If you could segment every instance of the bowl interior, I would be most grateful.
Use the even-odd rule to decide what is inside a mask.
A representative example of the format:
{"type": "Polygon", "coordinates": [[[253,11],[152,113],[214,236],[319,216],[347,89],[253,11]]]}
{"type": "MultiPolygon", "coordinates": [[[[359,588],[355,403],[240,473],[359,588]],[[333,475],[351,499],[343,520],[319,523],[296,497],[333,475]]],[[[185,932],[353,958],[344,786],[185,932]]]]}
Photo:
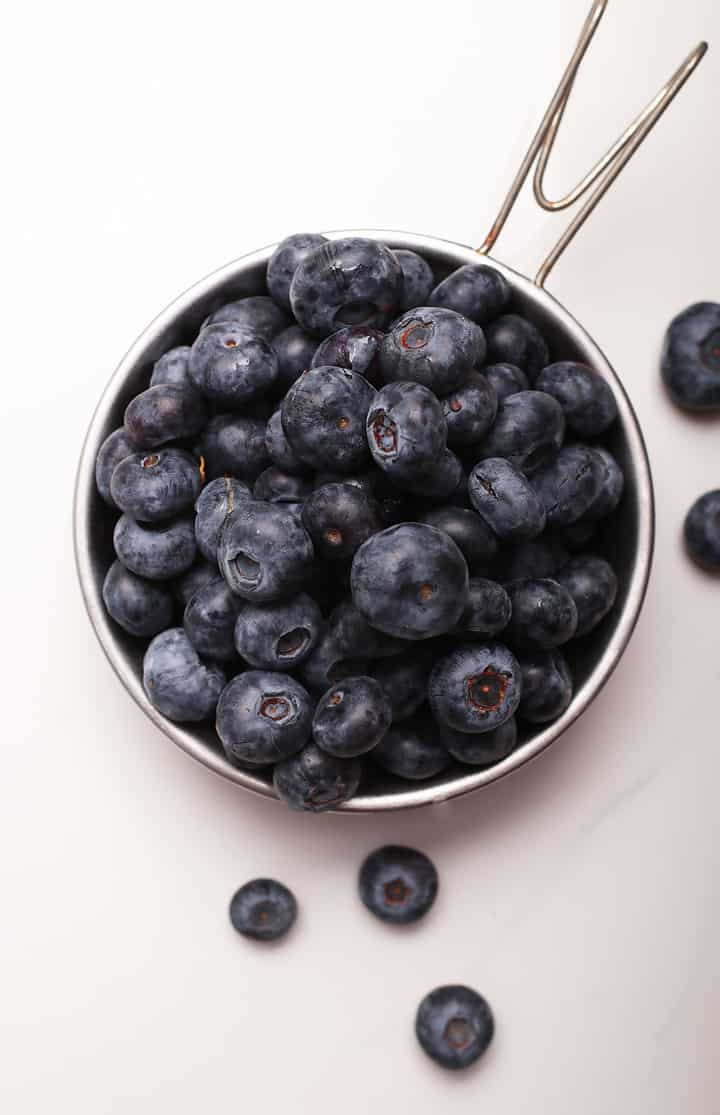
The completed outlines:
{"type": "MultiPolygon", "coordinates": [[[[421,805],[466,793],[510,772],[542,751],[580,715],[604,684],[621,655],[639,614],[650,569],[653,531],[653,497],[647,455],[634,412],[617,377],[598,347],[565,309],[531,281],[494,260],[486,261],[504,274],[513,288],[513,308],[536,323],[547,339],[553,360],[578,360],[588,363],[608,381],[618,402],[619,418],[604,443],[616,456],[625,473],[626,489],[620,506],[607,522],[592,550],[605,554],[618,574],[619,594],[614,610],[593,633],[573,646],[571,666],[575,688],[572,704],[557,721],[541,729],[523,729],[518,749],[504,762],[483,771],[457,764],[428,782],[409,784],[373,768],[371,762],[359,795],[341,808],[346,811],[389,809],[421,805]]],[[[124,409],[132,397],[147,386],[154,361],[171,346],[191,343],[205,315],[224,303],[244,295],[266,293],[264,273],[273,245],[235,261],[206,278],[177,299],[146,329],[122,361],[106,389],[93,418],[81,458],[76,494],[75,536],[78,571],[88,611],[105,653],[131,695],[152,720],[178,745],[219,774],[258,793],[275,796],[269,778],[239,770],[226,761],[212,726],[178,726],[161,717],[146,699],[141,682],[144,642],[128,636],[106,616],[101,597],[102,581],[113,558],[112,533],[117,516],[98,496],[94,482],[94,459],[104,438],[122,423],[124,409]]],[[[372,237],[395,247],[417,250],[431,263],[438,280],[460,265],[479,260],[471,248],[423,236],[381,231],[362,231],[354,234],[372,237]]]]}

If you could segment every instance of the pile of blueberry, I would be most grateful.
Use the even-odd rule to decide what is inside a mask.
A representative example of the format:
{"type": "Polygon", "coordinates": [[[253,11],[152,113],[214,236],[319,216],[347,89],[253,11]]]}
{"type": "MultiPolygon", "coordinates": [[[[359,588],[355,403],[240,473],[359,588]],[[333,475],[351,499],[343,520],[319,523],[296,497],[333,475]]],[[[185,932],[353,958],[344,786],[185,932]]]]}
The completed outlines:
{"type": "Polygon", "coordinates": [[[303,234],[283,240],[268,262],[267,295],[240,298],[211,312],[191,346],[171,349],[155,363],[148,388],[129,402],[122,427],[109,435],[97,455],[96,478],[101,497],[120,512],[114,531],[116,560],[107,573],[103,594],[108,613],[129,634],[148,640],[142,676],[147,697],[164,716],[183,723],[213,719],[229,760],[247,771],[273,767],[275,789],[293,808],[323,811],[354,795],[368,760],[402,779],[431,779],[453,761],[483,767],[505,759],[517,745],[516,718],[532,726],[558,718],[572,698],[572,671],[561,649],[591,632],[614,605],[618,582],[609,562],[596,552],[598,524],[614,511],[622,495],[624,474],[601,440],[616,418],[616,401],[607,383],[587,365],[553,361],[536,325],[513,310],[511,289],[499,271],[479,263],[462,266],[439,282],[421,256],[358,237],[334,240],[303,234]]]}

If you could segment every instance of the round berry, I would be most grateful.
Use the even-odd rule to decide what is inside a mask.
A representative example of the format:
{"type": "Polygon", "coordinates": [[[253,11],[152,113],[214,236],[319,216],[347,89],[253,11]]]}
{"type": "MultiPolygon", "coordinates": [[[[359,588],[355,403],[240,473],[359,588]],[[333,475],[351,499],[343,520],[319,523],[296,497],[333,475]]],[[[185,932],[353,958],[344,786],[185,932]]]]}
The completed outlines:
{"type": "Polygon", "coordinates": [[[230,919],[234,929],[243,936],[258,941],[274,941],[285,935],[294,924],[297,916],[297,902],[291,891],[281,883],[272,879],[259,878],[250,881],[242,886],[233,897],[229,909],[230,919]]]}
{"type": "Polygon", "coordinates": [[[361,899],[367,909],[382,921],[393,924],[410,924],[418,921],[430,910],[436,898],[438,890],[438,873],[433,863],[426,854],[412,848],[394,845],[385,845],[367,856],[359,871],[359,891],[361,899]]]}
{"type": "Polygon", "coordinates": [[[488,1048],[494,1033],[494,1022],[491,1010],[486,1000],[476,992],[466,986],[455,985],[440,987],[428,994],[422,1001],[417,1012],[415,1026],[417,1038],[424,1051],[442,1067],[450,1069],[464,1069],[474,1063],[488,1048]]]}

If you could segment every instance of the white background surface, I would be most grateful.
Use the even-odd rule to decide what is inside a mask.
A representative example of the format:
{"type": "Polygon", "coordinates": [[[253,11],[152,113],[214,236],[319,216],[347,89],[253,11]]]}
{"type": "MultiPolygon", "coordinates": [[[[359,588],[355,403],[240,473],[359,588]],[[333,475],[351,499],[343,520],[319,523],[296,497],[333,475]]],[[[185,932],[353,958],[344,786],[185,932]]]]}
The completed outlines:
{"type": "MultiPolygon", "coordinates": [[[[82,607],[72,562],[70,524],[73,475],[84,429],[103,385],[131,340],[175,294],[228,259],[300,229],[388,226],[480,243],[571,49],[587,6],[585,0],[363,4],[126,3],[116,7],[71,1],[16,5],[6,19],[0,74],[4,110],[2,230],[3,337],[0,405],[5,483],[0,547],[0,658],[3,717],[0,831],[0,1108],[13,1115],[274,1112],[492,1112],[497,1115],[715,1114],[720,1081],[716,1048],[719,821],[719,584],[691,568],[678,545],[681,519],[692,498],[720,483],[719,422],[692,420],[673,409],[659,387],[656,356],[671,314],[695,300],[720,298],[717,111],[720,16],[715,0],[612,2],[580,82],[550,176],[553,193],[576,179],[702,36],[717,46],[563,261],[548,286],[591,331],[625,380],[648,438],[658,495],[658,552],[647,605],[623,664],[584,719],[533,766],[467,800],[411,815],[349,818],[296,816],[226,785],[173,748],[128,699],[99,651],[82,607]],[[424,1059],[411,1034],[415,1005],[431,986],[455,980],[478,986],[496,1008],[498,1036],[481,1067],[450,1077],[424,1059]],[[415,843],[435,857],[443,893],[427,922],[408,933],[386,931],[358,906],[354,875],[362,855],[385,840],[415,843]],[[257,874],[276,875],[293,887],[302,902],[302,920],[282,948],[252,947],[231,932],[225,910],[235,886],[257,874]]],[[[563,224],[522,204],[500,243],[499,258],[529,270],[563,224]]]]}

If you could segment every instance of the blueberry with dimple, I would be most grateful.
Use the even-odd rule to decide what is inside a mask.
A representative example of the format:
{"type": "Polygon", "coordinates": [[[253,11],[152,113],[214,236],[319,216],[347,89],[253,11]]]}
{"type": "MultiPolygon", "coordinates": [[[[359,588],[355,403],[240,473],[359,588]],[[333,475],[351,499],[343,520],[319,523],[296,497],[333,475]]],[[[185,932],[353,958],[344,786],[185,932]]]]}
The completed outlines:
{"type": "Polygon", "coordinates": [[[387,845],[379,848],[366,857],[361,866],[358,879],[360,898],[369,911],[383,921],[392,924],[408,924],[416,922],[430,910],[437,896],[439,882],[436,867],[426,854],[412,848],[394,845],[387,845]]]}
{"type": "Polygon", "coordinates": [[[194,387],[174,384],[158,384],[135,396],[127,406],[124,416],[124,425],[130,439],[138,447],[156,447],[177,439],[194,437],[202,430],[208,419],[206,404],[194,387]]]}
{"type": "Polygon", "coordinates": [[[624,475],[620,466],[612,454],[603,447],[593,446],[590,451],[593,458],[599,466],[600,474],[600,484],[599,489],[590,506],[585,513],[584,517],[595,522],[608,516],[618,506],[624,490],[624,475]]]}
{"type": "Polygon", "coordinates": [[[517,715],[522,719],[533,724],[541,724],[557,719],[568,707],[572,698],[573,688],[572,678],[565,657],[558,650],[540,650],[523,655],[520,659],[522,679],[522,696],[517,715]]]}
{"type": "Polygon", "coordinates": [[[415,1026],[417,1038],[424,1051],[442,1067],[455,1070],[469,1067],[487,1050],[494,1033],[494,1022],[491,1010],[486,1000],[470,988],[460,985],[450,985],[436,988],[422,1000],[417,1012],[415,1026]]]}
{"type": "Polygon", "coordinates": [[[469,565],[491,561],[496,556],[498,547],[497,539],[493,531],[475,511],[455,506],[448,506],[429,510],[419,516],[419,521],[443,531],[452,539],[461,551],[469,565]]]}
{"type": "Polygon", "coordinates": [[[232,591],[247,600],[257,602],[280,599],[297,591],[310,575],[313,558],[313,548],[311,540],[304,528],[290,512],[280,505],[250,500],[243,502],[226,521],[222,530],[218,547],[218,562],[222,573],[232,591]]]}
{"type": "Polygon", "coordinates": [[[552,459],[535,472],[532,478],[532,484],[546,512],[548,527],[557,528],[572,524],[589,512],[600,493],[603,479],[603,462],[593,449],[579,445],[563,446],[552,459]]]}
{"type": "Polygon", "coordinates": [[[432,466],[446,447],[447,427],[441,403],[429,388],[408,381],[389,384],[380,390],[374,398],[367,415],[366,428],[367,439],[373,459],[391,478],[406,478],[432,466]]]}
{"type": "Polygon", "coordinates": [[[367,661],[339,641],[336,631],[327,624],[321,629],[319,637],[310,655],[302,664],[299,672],[304,684],[315,692],[324,692],[330,686],[351,676],[367,674],[367,661]]]}
{"type": "Polygon", "coordinates": [[[366,753],[377,746],[391,725],[391,704],[378,682],[369,676],[356,676],[344,679],[331,687],[320,697],[314,713],[312,732],[315,743],[324,751],[342,758],[351,758],[366,753]]]}
{"type": "Polygon", "coordinates": [[[304,592],[284,601],[255,604],[246,603],[240,610],[234,628],[235,647],[242,658],[256,668],[291,672],[308,658],[319,638],[322,628],[322,616],[316,601],[304,592]]]}
{"type": "Polygon", "coordinates": [[[410,647],[407,642],[384,633],[371,626],[350,600],[346,599],[340,602],[332,611],[328,620],[328,628],[330,636],[348,659],[378,659],[398,655],[410,647]]]}
{"type": "Polygon", "coordinates": [[[481,372],[473,371],[457,389],[441,399],[444,414],[447,425],[447,440],[449,445],[454,448],[476,444],[487,433],[496,418],[498,403],[496,392],[491,382],[481,372]]]}
{"type": "Polygon", "coordinates": [[[375,386],[381,381],[381,375],[379,355],[384,334],[380,330],[367,326],[348,326],[335,332],[319,344],[312,360],[311,367],[330,366],[344,368],[359,373],[375,386]]]}
{"type": "Polygon", "coordinates": [[[229,759],[257,766],[281,761],[298,752],[305,744],[310,736],[313,704],[308,692],[289,674],[272,671],[249,670],[236,676],[223,690],[217,706],[216,728],[224,749],[229,759]]]}
{"type": "Polygon", "coordinates": [[[118,508],[133,518],[145,522],[156,522],[172,518],[191,508],[200,491],[201,481],[198,463],[188,452],[172,448],[163,448],[149,453],[138,452],[126,457],[116,465],[111,477],[111,494],[118,508]]]}
{"type": "Polygon", "coordinates": [[[437,662],[431,673],[429,684],[429,700],[434,717],[439,723],[459,731],[481,733],[497,728],[515,713],[520,699],[521,683],[517,659],[505,645],[496,642],[460,644],[437,662]]]}
{"type": "Polygon", "coordinates": [[[275,302],[289,311],[291,307],[290,300],[290,290],[292,279],[300,263],[319,247],[328,242],[325,236],[315,233],[299,233],[288,236],[279,243],[268,261],[266,279],[267,287],[275,302]]]}
{"type": "Polygon", "coordinates": [[[292,928],[297,916],[297,901],[289,889],[274,879],[259,878],[250,881],[242,886],[235,894],[230,904],[229,916],[234,929],[243,936],[258,941],[274,941],[282,937],[292,928]]]}
{"type": "Polygon", "coordinates": [[[292,325],[278,333],[271,342],[271,347],[277,359],[278,373],[274,388],[278,392],[285,393],[305,370],[310,367],[317,347],[317,338],[312,337],[297,325],[292,325]]]}
{"type": "Polygon", "coordinates": [[[684,524],[684,540],[690,556],[700,566],[710,572],[720,572],[720,489],[707,492],[694,502],[687,515],[684,524]]]}
{"type": "Polygon", "coordinates": [[[292,310],[299,324],[310,332],[324,337],[346,325],[366,325],[382,329],[396,313],[402,292],[402,270],[393,252],[379,242],[357,237],[349,237],[326,243],[315,249],[297,266],[290,288],[290,299],[292,310]]]}
{"type": "Polygon", "coordinates": [[[603,433],[617,417],[617,403],[608,383],[588,365],[576,362],[565,361],[549,365],[542,370],[535,383],[535,388],[554,396],[562,407],[568,428],[581,437],[592,437],[603,433]]]}
{"type": "Polygon", "coordinates": [[[204,560],[199,560],[185,573],[175,581],[173,587],[175,595],[184,609],[190,599],[200,588],[218,577],[217,563],[204,560]]]}
{"type": "Polygon", "coordinates": [[[429,297],[435,282],[433,271],[425,259],[414,251],[403,249],[394,249],[394,253],[402,269],[402,292],[397,309],[401,313],[418,306],[424,306],[429,304],[429,297]]]}
{"type": "Polygon", "coordinates": [[[482,455],[487,458],[504,458],[529,475],[541,466],[562,444],[565,431],[565,424],[562,408],[553,397],[542,392],[530,390],[513,394],[499,404],[496,421],[481,444],[482,455]]]}
{"type": "Polygon", "coordinates": [[[211,418],[201,436],[196,451],[203,456],[205,463],[205,473],[208,480],[220,478],[226,475],[247,481],[253,481],[270,463],[266,446],[266,421],[257,414],[220,414],[211,418]]]}
{"type": "Polygon", "coordinates": [[[125,429],[121,427],[110,434],[103,442],[97,454],[95,465],[95,479],[97,489],[103,501],[113,508],[117,508],[110,489],[112,475],[115,468],[120,462],[137,451],[135,447],[130,440],[125,429]]]}
{"type": "Polygon", "coordinates": [[[318,470],[327,469],[349,473],[363,467],[370,458],[365,433],[365,420],[376,394],[375,390],[362,376],[346,369],[324,366],[308,370],[293,386],[284,398],[281,407],[282,425],[289,442],[298,457],[308,465],[318,470]]]}
{"type": "Polygon", "coordinates": [[[520,368],[532,383],[540,372],[549,362],[549,354],[547,344],[536,326],[527,319],[515,314],[506,314],[496,319],[486,327],[487,359],[489,364],[508,363],[520,368]]]}
{"type": "Polygon", "coordinates": [[[242,501],[251,498],[251,492],[247,485],[239,480],[226,476],[213,480],[204,487],[195,504],[195,514],[194,530],[198,547],[205,558],[210,562],[217,562],[217,551],[221,530],[226,519],[242,501]]]}
{"type": "Polygon", "coordinates": [[[199,588],[186,605],[183,618],[184,629],[194,647],[202,656],[219,661],[232,661],[236,656],[233,633],[241,602],[230,590],[224,580],[218,576],[214,580],[199,588]]]}
{"type": "Polygon", "coordinates": [[[171,592],[164,586],[144,579],[127,570],[118,560],[110,566],[103,583],[102,594],[105,606],[112,619],[132,636],[149,638],[170,626],[173,620],[174,604],[171,592]]]}
{"type": "Polygon", "coordinates": [[[178,346],[169,350],[155,362],[150,380],[150,387],[162,384],[174,384],[186,387],[194,387],[189,374],[189,364],[190,346],[178,346]]]}
{"type": "Polygon", "coordinates": [[[408,639],[421,639],[445,633],[455,626],[468,601],[468,573],[467,564],[460,550],[448,535],[434,527],[416,523],[405,523],[385,530],[373,536],[359,548],[353,560],[351,576],[353,603],[372,625],[389,634],[408,639]]]}
{"type": "Polygon", "coordinates": [[[538,578],[515,581],[505,586],[512,604],[512,615],[505,633],[506,638],[514,645],[523,648],[550,649],[561,645],[575,636],[578,620],[577,607],[569,591],[555,580],[538,578]]]}
{"type": "Polygon", "coordinates": [[[335,483],[320,487],[306,497],[302,512],[302,523],[312,539],[317,556],[330,560],[343,560],[351,558],[362,544],[370,537],[381,530],[383,525],[376,501],[361,489],[351,484],[335,483]]]}
{"type": "Polygon", "coordinates": [[[278,360],[268,341],[246,328],[231,322],[220,322],[203,327],[192,347],[189,366],[192,382],[200,392],[217,404],[230,408],[239,408],[272,390],[278,378],[278,360]]]}
{"type": "Polygon", "coordinates": [[[457,389],[473,368],[483,360],[485,353],[485,339],[479,326],[452,310],[435,307],[420,307],[409,311],[393,322],[383,341],[381,353],[381,366],[385,382],[414,381],[422,384],[441,396],[457,389]]]}
{"type": "Polygon", "coordinates": [[[269,342],[280,332],[291,324],[288,316],[274,300],[266,296],[250,296],[222,305],[205,319],[201,329],[217,324],[232,324],[253,334],[269,342]]]}
{"type": "Polygon", "coordinates": [[[429,305],[444,307],[455,311],[483,326],[501,314],[506,308],[510,300],[510,287],[506,279],[494,268],[481,264],[467,264],[458,268],[436,286],[429,298],[429,305]]]}
{"type": "Polygon", "coordinates": [[[253,498],[257,500],[280,504],[301,504],[313,490],[312,480],[307,476],[286,473],[274,465],[266,469],[257,477],[253,489],[253,498]]]}
{"type": "Polygon", "coordinates": [[[469,583],[469,601],[458,622],[458,631],[489,637],[502,631],[509,622],[512,610],[510,600],[503,586],[495,581],[479,577],[471,577],[469,583]]]}
{"type": "Polygon", "coordinates": [[[618,588],[618,579],[611,566],[604,558],[592,555],[577,555],[564,564],[554,575],[554,579],[568,590],[576,605],[578,617],[576,636],[584,635],[595,628],[614,605],[618,588]]]}
{"type": "Polygon", "coordinates": [[[431,648],[420,647],[416,650],[378,662],[374,665],[372,674],[381,687],[391,703],[391,714],[393,723],[407,719],[413,715],[427,699],[427,686],[435,654],[431,648]]]}
{"type": "Polygon", "coordinates": [[[508,460],[501,458],[487,458],[475,465],[468,479],[468,489],[470,500],[477,514],[502,541],[508,543],[524,541],[536,537],[544,530],[546,521],[546,509],[525,474],[508,460]]]}
{"type": "Polygon", "coordinates": [[[517,725],[514,715],[494,729],[479,734],[458,731],[443,725],[439,725],[440,738],[453,758],[465,764],[482,767],[488,767],[501,762],[513,752],[517,745],[517,725]]]}
{"type": "Polygon", "coordinates": [[[362,772],[362,765],[359,759],[344,759],[328,754],[312,743],[295,755],[275,765],[273,781],[276,792],[292,809],[318,813],[333,809],[353,797],[358,788],[362,772]]]}
{"type": "Polygon", "coordinates": [[[419,714],[413,719],[405,720],[392,726],[372,753],[372,757],[383,769],[400,778],[410,781],[421,781],[434,777],[447,767],[451,761],[449,753],[442,743],[429,717],[419,714]]]}
{"type": "Polygon", "coordinates": [[[274,465],[285,473],[294,474],[300,474],[306,471],[308,467],[300,459],[292,448],[283,429],[281,411],[279,407],[269,419],[265,430],[265,448],[271,462],[274,465]]]}
{"type": "Polygon", "coordinates": [[[147,697],[156,709],[167,718],[179,722],[198,722],[210,718],[214,713],[219,698],[225,684],[225,674],[219,665],[204,663],[193,646],[183,627],[167,629],[154,637],[147,648],[143,661],[143,684],[147,697]]]}
{"type": "Polygon", "coordinates": [[[504,581],[510,581],[531,578],[552,578],[555,573],[570,556],[561,540],[545,534],[544,536],[514,546],[507,554],[502,566],[504,581]]]}
{"type": "Polygon", "coordinates": [[[497,363],[483,367],[482,373],[495,390],[498,403],[511,395],[528,390],[530,385],[527,377],[523,371],[514,365],[506,363],[497,363]]]}
{"type": "Polygon", "coordinates": [[[720,303],[702,302],[692,305],[675,317],[668,328],[664,341],[661,364],[663,380],[673,400],[680,406],[689,410],[710,411],[720,410],[720,303]]]}
{"type": "Polygon", "coordinates": [[[124,514],[118,520],[114,528],[113,539],[116,554],[126,568],[137,575],[153,580],[169,580],[181,575],[193,565],[197,552],[193,516],[185,515],[173,520],[154,524],[140,523],[124,514]]]}

